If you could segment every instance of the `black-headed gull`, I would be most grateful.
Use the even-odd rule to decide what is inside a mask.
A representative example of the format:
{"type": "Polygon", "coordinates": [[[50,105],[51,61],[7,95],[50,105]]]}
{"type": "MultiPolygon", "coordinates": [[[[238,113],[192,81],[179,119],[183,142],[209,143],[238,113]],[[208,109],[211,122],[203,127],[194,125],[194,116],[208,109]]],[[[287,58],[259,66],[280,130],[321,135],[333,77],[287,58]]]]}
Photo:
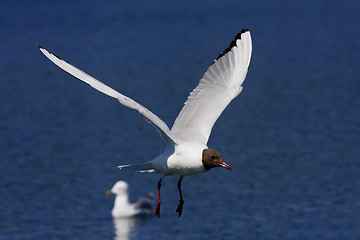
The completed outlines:
{"type": "Polygon", "coordinates": [[[111,190],[106,190],[106,194],[116,194],[114,205],[111,213],[114,218],[124,217],[128,217],[144,215],[150,214],[152,212],[153,196],[154,195],[150,194],[146,197],[139,198],[136,202],[130,203],[128,195],[128,184],[124,181],[117,181],[113,186],[111,190]]]}
{"type": "MultiPolygon", "coordinates": [[[[148,162],[136,165],[135,168],[144,171],[156,171],[162,175],[158,183],[158,200],[155,212],[155,216],[160,217],[160,191],[162,179],[166,176],[171,175],[179,175],[178,187],[180,196],[180,202],[176,210],[180,218],[184,202],[181,190],[181,182],[184,176],[205,172],[215,167],[223,167],[231,171],[230,166],[224,162],[219,152],[213,149],[209,149],[207,145],[208,139],[214,124],[226,107],[242,90],[242,84],[246,77],[251,57],[252,49],[252,43],[250,33],[248,29],[243,29],[230,44],[212,63],[201,79],[198,85],[190,94],[181,111],[175,121],[171,131],[168,127],[161,119],[146,108],[130,98],[125,96],[63,60],[39,45],[40,50],[53,62],[65,71],[103,93],[116,99],[123,105],[136,111],[156,127],[162,138],[166,144],[166,148],[164,152],[152,160],[148,162]]],[[[130,167],[134,167],[134,165],[124,165],[119,168],[130,167]]]]}

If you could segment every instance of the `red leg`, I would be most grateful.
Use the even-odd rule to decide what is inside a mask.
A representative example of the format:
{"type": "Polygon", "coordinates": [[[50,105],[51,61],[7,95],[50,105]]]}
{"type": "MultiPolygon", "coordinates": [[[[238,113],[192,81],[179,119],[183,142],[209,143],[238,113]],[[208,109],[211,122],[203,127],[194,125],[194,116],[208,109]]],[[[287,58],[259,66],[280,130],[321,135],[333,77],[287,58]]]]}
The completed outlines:
{"type": "Polygon", "coordinates": [[[158,183],[158,198],[157,205],[156,207],[154,216],[158,216],[159,219],[160,216],[160,202],[161,204],[160,198],[160,194],[161,182],[163,178],[164,177],[161,177],[158,183]]]}

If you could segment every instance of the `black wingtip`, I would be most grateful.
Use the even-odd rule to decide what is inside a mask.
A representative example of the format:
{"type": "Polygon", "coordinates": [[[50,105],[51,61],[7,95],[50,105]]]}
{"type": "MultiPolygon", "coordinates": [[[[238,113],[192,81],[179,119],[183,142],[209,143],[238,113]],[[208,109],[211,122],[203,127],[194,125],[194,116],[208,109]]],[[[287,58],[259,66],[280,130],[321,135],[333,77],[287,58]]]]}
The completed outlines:
{"type": "Polygon", "coordinates": [[[249,30],[247,27],[246,29],[242,29],[241,32],[238,33],[235,37],[235,42],[237,39],[241,39],[241,35],[244,33],[248,32],[249,30]]]}
{"type": "Polygon", "coordinates": [[[38,45],[39,49],[43,49],[44,50],[50,54],[54,56],[60,60],[64,60],[55,54],[51,52],[45,48],[40,45],[38,45]]]}
{"type": "MultiPolygon", "coordinates": [[[[228,47],[215,59],[218,60],[227,53],[235,46],[236,46],[236,41],[239,39],[241,39],[241,35],[249,31],[249,30],[247,27],[246,29],[242,29],[241,32],[237,33],[234,39],[230,44],[229,47],[228,47]]],[[[214,60],[211,65],[215,62],[214,60]]]]}

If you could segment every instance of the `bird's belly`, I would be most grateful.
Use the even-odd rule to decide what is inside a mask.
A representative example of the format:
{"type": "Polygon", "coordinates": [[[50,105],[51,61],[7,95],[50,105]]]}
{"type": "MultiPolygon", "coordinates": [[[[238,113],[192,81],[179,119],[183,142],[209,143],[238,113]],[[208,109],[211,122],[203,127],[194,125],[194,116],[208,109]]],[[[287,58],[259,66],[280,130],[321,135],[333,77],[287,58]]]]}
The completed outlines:
{"type": "Polygon", "coordinates": [[[168,175],[174,175],[183,176],[187,176],[196,174],[201,173],[206,171],[204,167],[202,166],[193,167],[192,168],[188,167],[173,167],[170,169],[168,169],[168,175]]]}

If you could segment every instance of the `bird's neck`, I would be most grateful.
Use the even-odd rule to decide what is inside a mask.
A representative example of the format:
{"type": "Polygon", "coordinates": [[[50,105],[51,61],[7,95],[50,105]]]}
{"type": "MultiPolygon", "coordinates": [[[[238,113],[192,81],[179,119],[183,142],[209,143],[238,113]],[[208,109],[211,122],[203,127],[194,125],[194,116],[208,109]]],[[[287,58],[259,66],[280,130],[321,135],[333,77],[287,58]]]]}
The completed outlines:
{"type": "Polygon", "coordinates": [[[128,195],[124,194],[126,195],[117,195],[115,199],[114,209],[117,208],[123,208],[127,206],[128,204],[129,206],[128,195]]]}

